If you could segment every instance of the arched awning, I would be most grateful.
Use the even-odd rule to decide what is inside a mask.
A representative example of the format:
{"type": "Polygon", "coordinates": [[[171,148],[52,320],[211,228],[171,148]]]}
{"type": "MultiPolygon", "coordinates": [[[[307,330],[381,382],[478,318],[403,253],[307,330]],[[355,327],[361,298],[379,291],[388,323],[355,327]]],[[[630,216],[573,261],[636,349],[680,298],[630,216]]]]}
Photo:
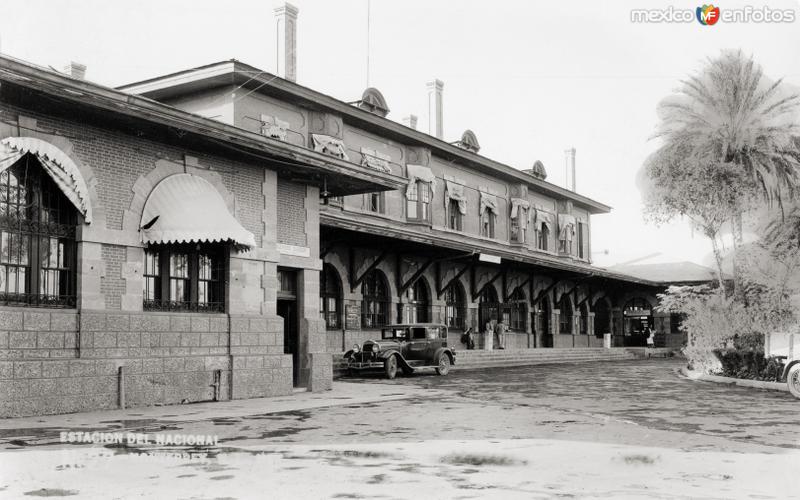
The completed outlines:
{"type": "Polygon", "coordinates": [[[256,245],[254,235],[243,227],[229,211],[223,198],[213,185],[202,177],[190,174],[176,174],[166,178],[156,185],[145,203],[141,221],[142,242],[147,243],[231,242],[238,246],[252,248],[256,245]]]}
{"type": "Polygon", "coordinates": [[[92,222],[92,212],[88,187],[76,164],[62,151],[53,145],[43,140],[29,137],[9,137],[0,141],[0,172],[4,171],[13,165],[26,154],[30,153],[36,157],[45,171],[54,181],[67,198],[83,216],[87,224],[92,222]]]}

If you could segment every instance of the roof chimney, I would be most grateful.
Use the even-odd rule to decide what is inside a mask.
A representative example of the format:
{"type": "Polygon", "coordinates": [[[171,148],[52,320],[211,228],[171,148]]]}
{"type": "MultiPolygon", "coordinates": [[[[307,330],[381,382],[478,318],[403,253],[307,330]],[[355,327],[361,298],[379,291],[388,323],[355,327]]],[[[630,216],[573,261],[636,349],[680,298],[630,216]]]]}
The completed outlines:
{"type": "Polygon", "coordinates": [[[417,129],[417,122],[418,118],[415,114],[410,114],[402,119],[403,125],[404,125],[415,130],[417,129]]]}
{"type": "Polygon", "coordinates": [[[282,6],[274,9],[276,19],[277,37],[276,49],[277,51],[277,66],[276,73],[281,77],[291,81],[296,81],[297,62],[296,61],[296,31],[297,17],[299,10],[294,6],[287,2],[282,6]]]}
{"type": "Polygon", "coordinates": [[[576,190],[576,165],[575,161],[576,153],[575,147],[565,150],[566,168],[566,187],[575,193],[576,190]]]}
{"type": "Polygon", "coordinates": [[[427,83],[428,95],[428,133],[439,139],[443,139],[443,81],[436,79],[427,83]]]}
{"type": "Polygon", "coordinates": [[[85,65],[74,61],[72,61],[64,67],[64,72],[73,78],[83,80],[85,79],[86,67],[85,65]]]}

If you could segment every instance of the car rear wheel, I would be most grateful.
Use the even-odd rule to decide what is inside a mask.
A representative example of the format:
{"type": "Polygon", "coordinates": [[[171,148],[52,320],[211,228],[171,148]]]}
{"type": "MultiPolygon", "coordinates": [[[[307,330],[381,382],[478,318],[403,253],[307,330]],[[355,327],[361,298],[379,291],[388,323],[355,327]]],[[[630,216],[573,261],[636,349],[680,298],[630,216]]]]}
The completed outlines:
{"type": "Polygon", "coordinates": [[[450,359],[448,355],[444,352],[440,355],[436,369],[436,373],[441,376],[445,376],[449,373],[450,367],[450,359]]]}
{"type": "Polygon", "coordinates": [[[396,355],[392,355],[384,361],[384,368],[385,374],[388,379],[393,379],[396,377],[398,366],[396,355]]]}
{"type": "Polygon", "coordinates": [[[800,398],[800,364],[796,364],[790,368],[787,377],[787,383],[789,390],[796,398],[800,398]]]}

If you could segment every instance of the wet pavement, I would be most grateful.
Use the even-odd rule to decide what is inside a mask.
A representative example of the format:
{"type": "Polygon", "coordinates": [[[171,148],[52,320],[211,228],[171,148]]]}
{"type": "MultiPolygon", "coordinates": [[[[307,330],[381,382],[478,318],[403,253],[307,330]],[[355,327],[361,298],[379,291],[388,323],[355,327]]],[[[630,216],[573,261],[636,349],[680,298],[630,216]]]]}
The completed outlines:
{"type": "Polygon", "coordinates": [[[359,378],[326,395],[300,395],[282,399],[268,411],[254,402],[236,402],[15,420],[0,422],[0,495],[108,497],[161,496],[167,487],[170,498],[248,498],[268,487],[272,498],[359,498],[380,495],[396,498],[484,498],[548,498],[553,496],[655,498],[787,498],[799,491],[800,449],[800,401],[786,393],[692,381],[677,374],[682,361],[670,359],[454,371],[447,377],[424,374],[389,381],[378,377],[359,378]],[[210,447],[160,446],[153,444],[60,444],[59,432],[79,430],[112,432],[121,430],[152,434],[214,435],[218,444],[210,447]]]}

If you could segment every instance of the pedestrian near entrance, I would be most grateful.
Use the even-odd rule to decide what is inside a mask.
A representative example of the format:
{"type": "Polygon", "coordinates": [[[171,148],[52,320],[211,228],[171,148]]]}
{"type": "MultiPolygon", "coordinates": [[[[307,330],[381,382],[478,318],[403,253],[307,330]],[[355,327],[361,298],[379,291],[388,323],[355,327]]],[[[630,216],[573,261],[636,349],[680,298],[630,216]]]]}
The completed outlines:
{"type": "Polygon", "coordinates": [[[647,347],[651,347],[650,348],[654,347],[654,333],[650,327],[645,328],[645,333],[647,336],[647,347]]]}
{"type": "Polygon", "coordinates": [[[473,328],[469,327],[463,335],[462,333],[461,342],[465,345],[467,350],[474,350],[475,344],[473,332],[473,328]]]}
{"type": "Polygon", "coordinates": [[[494,325],[493,320],[489,320],[486,324],[485,329],[485,350],[489,350],[489,351],[493,350],[494,332],[494,325]]]}
{"type": "Polygon", "coordinates": [[[505,324],[502,318],[497,325],[495,329],[495,334],[497,337],[497,345],[498,349],[505,349],[505,333],[507,329],[505,324]]]}

